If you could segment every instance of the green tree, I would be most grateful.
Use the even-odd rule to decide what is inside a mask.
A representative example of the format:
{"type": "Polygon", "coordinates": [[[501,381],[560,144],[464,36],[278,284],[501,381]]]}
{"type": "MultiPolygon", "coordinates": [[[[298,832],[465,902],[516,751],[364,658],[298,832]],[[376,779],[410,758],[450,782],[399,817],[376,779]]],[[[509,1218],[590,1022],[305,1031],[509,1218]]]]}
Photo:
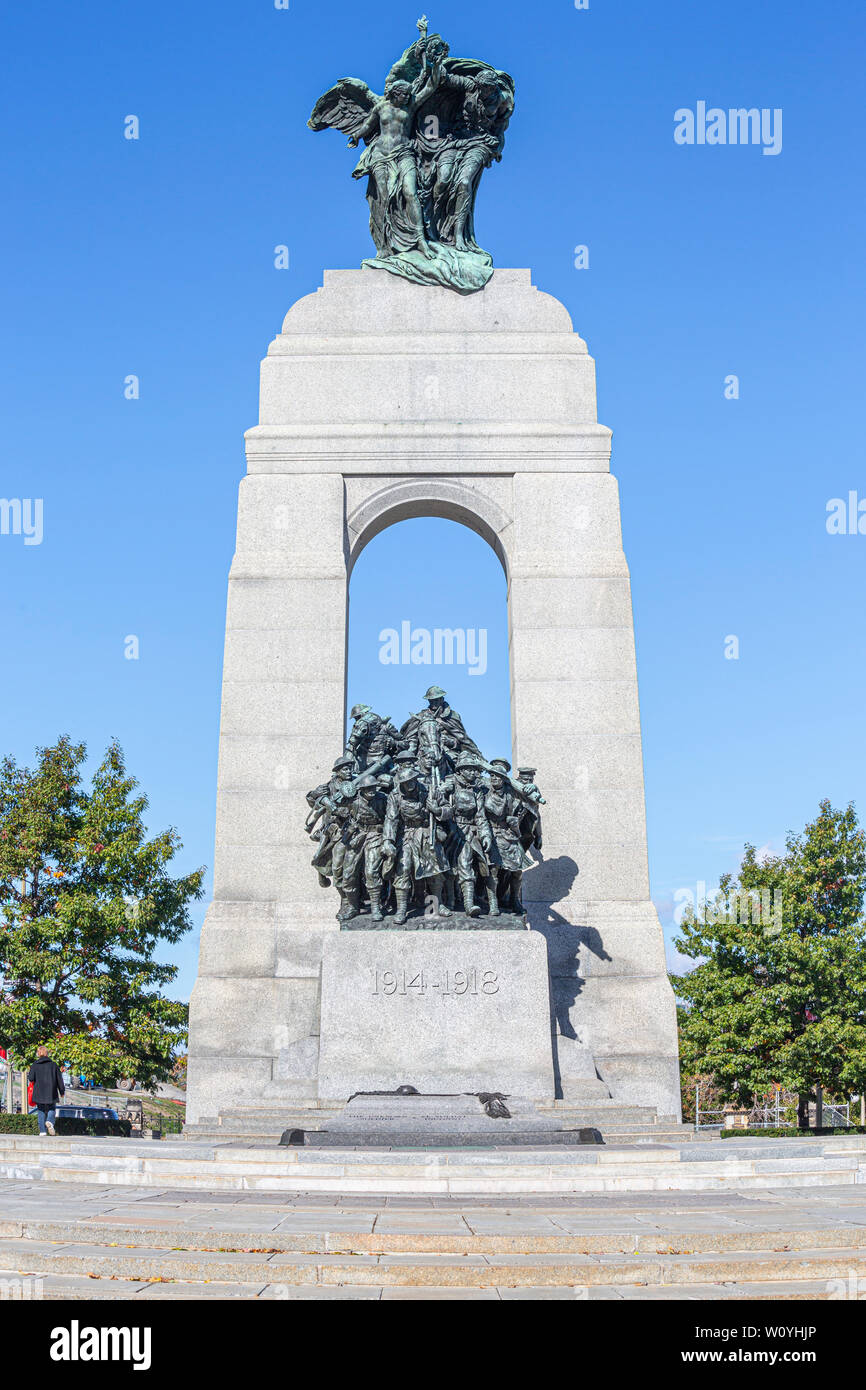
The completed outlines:
{"type": "Polygon", "coordinates": [[[158,963],[153,957],[160,943],[175,944],[190,927],[187,904],[202,893],[203,869],[175,879],[165,869],[182,845],[174,829],[148,840],[143,821],[147,799],[133,794],[138,784],[127,772],[120,746],[113,741],[87,790],[81,773],[87,749],[63,736],[55,746],[37,750],[38,765],[30,771],[6,757],[0,767],[0,1039],[18,1061],[31,1062],[40,1043],[48,1045],[54,1057],[104,1085],[126,1076],[149,1086],[170,1076],[176,1048],[186,1037],[187,1005],[164,997],[162,991],[177,975],[177,967],[158,963]]]}
{"type": "Polygon", "coordinates": [[[725,876],[714,904],[703,904],[684,918],[676,945],[680,953],[700,962],[691,972],[671,978],[676,994],[686,1005],[679,1010],[683,1065],[688,1071],[712,1073],[728,1098],[742,1103],[776,1083],[799,1094],[798,1123],[808,1126],[808,1102],[817,1084],[834,1093],[848,1096],[866,1086],[866,924],[862,915],[866,882],[866,834],[859,827],[853,805],[838,811],[825,799],[815,820],[799,835],[789,834],[784,855],[759,859],[753,846],[746,846],[738,877],[725,876]]]}

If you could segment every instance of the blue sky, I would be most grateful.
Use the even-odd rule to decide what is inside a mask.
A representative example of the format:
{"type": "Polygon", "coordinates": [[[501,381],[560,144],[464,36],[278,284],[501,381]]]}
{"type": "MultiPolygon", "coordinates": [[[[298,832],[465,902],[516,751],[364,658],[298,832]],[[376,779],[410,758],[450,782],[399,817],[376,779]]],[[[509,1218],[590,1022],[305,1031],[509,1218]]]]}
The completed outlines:
{"type": "MultiPolygon", "coordinates": [[[[564,0],[532,4],[442,3],[428,14],[457,54],[482,57],[514,74],[518,95],[503,162],[484,176],[477,206],[477,235],[499,266],[531,266],[536,284],[564,301],[598,363],[599,418],[612,428],[635,604],[653,892],[668,927],[673,893],[732,867],[745,840],[774,846],[815,812],[820,797],[863,803],[864,535],[827,535],[827,500],[866,490],[863,445],[863,5],[734,0],[724,6],[596,0],[583,12],[564,0]],[[768,158],[756,147],[676,146],[673,112],[698,103],[783,109],[783,152],[768,158]],[[740,399],[725,400],[724,378],[739,376],[740,399]],[[577,244],[589,246],[589,269],[573,268],[577,244]],[[739,637],[739,660],[724,659],[726,636],[739,637]]],[[[226,573],[232,552],[243,430],[257,420],[258,363],[290,303],[319,285],[323,267],[355,266],[370,252],[365,204],[341,136],[305,128],[314,99],[340,75],[363,76],[374,88],[416,31],[417,4],[352,5],[293,0],[285,12],[268,0],[8,6],[2,22],[4,157],[2,405],[4,426],[2,496],[44,499],[43,543],[0,535],[3,619],[2,748],[24,760],[65,730],[98,753],[117,735],[151,800],[151,826],[177,825],[185,844],[181,867],[211,862],[226,573]],[[140,140],[122,138],[126,115],[139,115],[140,140]],[[290,269],[274,269],[275,245],[290,247],[290,269]],[[124,638],[139,637],[140,660],[124,660],[124,638]],[[140,400],[123,398],[128,374],[140,377],[140,400]]],[[[504,592],[498,561],[476,536],[446,523],[415,521],[383,533],[361,557],[353,579],[350,690],[402,718],[441,670],[401,671],[378,662],[378,630],[401,622],[488,629],[488,673],[475,679],[452,668],[443,682],[480,740],[501,751],[509,727],[504,592]]],[[[195,979],[194,935],[177,952],[184,995],[195,979]]]]}

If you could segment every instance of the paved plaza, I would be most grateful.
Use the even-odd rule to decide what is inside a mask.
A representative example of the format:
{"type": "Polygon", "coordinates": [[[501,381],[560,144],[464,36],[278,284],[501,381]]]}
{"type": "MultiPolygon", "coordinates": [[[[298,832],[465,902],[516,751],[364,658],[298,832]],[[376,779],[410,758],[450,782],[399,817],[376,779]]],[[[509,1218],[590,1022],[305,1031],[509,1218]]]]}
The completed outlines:
{"type": "Polygon", "coordinates": [[[528,1299],[856,1299],[866,1292],[866,1191],[862,1187],[765,1189],[751,1193],[670,1193],[468,1197],[310,1193],[197,1192],[7,1181],[0,1189],[0,1288],[5,1296],[57,1299],[528,1299]]]}

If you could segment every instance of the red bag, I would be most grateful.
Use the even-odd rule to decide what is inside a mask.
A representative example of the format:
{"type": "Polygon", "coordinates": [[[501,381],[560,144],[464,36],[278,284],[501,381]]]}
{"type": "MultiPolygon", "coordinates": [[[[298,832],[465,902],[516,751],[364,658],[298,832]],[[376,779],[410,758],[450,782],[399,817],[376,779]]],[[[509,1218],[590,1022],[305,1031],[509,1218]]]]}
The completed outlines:
{"type": "Polygon", "coordinates": [[[34,1090],[33,1082],[29,1082],[27,1089],[27,1096],[28,1106],[32,1106],[33,1102],[33,1088],[34,1090]]]}

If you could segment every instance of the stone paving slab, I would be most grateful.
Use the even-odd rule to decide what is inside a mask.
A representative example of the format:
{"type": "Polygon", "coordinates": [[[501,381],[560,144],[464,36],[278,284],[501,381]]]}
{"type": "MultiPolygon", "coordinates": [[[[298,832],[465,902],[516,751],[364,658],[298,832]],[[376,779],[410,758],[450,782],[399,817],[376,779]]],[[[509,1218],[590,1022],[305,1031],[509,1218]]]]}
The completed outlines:
{"type": "Polygon", "coordinates": [[[471,1194],[461,1197],[325,1194],[303,1192],[269,1193],[178,1192],[174,1190],[96,1189],[80,1184],[50,1186],[38,1182],[19,1185],[0,1184],[0,1219],[12,1220],[31,1215],[98,1218],[148,1220],[152,1217],[187,1220],[212,1219],[216,1222],[256,1219],[280,1221],[317,1212],[327,1213],[329,1221],[337,1211],[344,1220],[351,1215],[456,1214],[480,1220],[500,1212],[525,1215],[540,1213],[558,1221],[626,1219],[651,1220],[658,1214],[663,1221],[710,1212],[715,1220],[771,1216],[784,1222],[796,1212],[809,1219],[820,1208],[822,1221],[826,1219],[826,1208],[833,1208],[841,1218],[866,1225],[866,1192],[845,1189],[764,1189],[758,1194],[718,1192],[705,1193],[511,1194],[505,1197],[471,1194]]]}
{"type": "Polygon", "coordinates": [[[413,1287],[386,1287],[381,1290],[381,1301],[499,1301],[499,1291],[495,1288],[464,1288],[449,1286],[439,1287],[435,1286],[413,1287]]]}
{"type": "Polygon", "coordinates": [[[44,1300],[103,1301],[142,1299],[146,1301],[206,1300],[325,1301],[516,1301],[651,1301],[812,1300],[832,1298],[833,1294],[826,1281],[805,1280],[731,1284],[630,1286],[602,1285],[578,1287],[552,1285],[474,1289],[450,1286],[400,1287],[297,1284],[257,1284],[147,1283],[118,1279],[86,1279],[61,1275],[44,1275],[41,1296],[44,1300]]]}
{"type": "Polygon", "coordinates": [[[101,1281],[116,1282],[108,1276],[169,1286],[166,1281],[208,1283],[338,1286],[499,1288],[505,1286],[687,1286],[804,1281],[823,1281],[829,1290],[832,1281],[845,1281],[866,1271],[866,1260],[850,1249],[772,1253],[738,1252],[728,1258],[712,1255],[664,1256],[597,1254],[593,1256],[545,1254],[474,1255],[329,1255],[190,1252],[186,1251],[129,1251],[59,1245],[46,1252],[37,1242],[0,1243],[0,1263],[25,1275],[97,1275],[101,1281]]]}
{"type": "Polygon", "coordinates": [[[623,1253],[658,1254],[700,1253],[710,1255],[736,1251],[777,1252],[800,1248],[852,1250],[862,1257],[866,1251],[866,1231],[863,1227],[803,1225],[796,1229],[754,1227],[695,1229],[695,1221],[683,1228],[666,1229],[662,1224],[650,1231],[633,1222],[623,1229],[595,1226],[587,1231],[574,1222],[568,1232],[552,1224],[540,1233],[536,1225],[504,1223],[504,1229],[468,1220],[441,1230],[427,1230],[417,1217],[403,1230],[370,1231],[370,1222],[361,1230],[344,1229],[341,1223],[302,1222],[299,1228],[256,1230],[174,1225],[155,1228],[105,1224],[97,1229],[87,1223],[37,1222],[18,1223],[8,1237],[28,1241],[31,1249],[47,1242],[70,1253],[73,1246],[82,1245],[89,1253],[108,1252],[115,1248],[137,1254],[162,1250],[200,1252],[331,1254],[335,1253],[402,1254],[413,1252],[429,1254],[606,1254],[623,1253]]]}

